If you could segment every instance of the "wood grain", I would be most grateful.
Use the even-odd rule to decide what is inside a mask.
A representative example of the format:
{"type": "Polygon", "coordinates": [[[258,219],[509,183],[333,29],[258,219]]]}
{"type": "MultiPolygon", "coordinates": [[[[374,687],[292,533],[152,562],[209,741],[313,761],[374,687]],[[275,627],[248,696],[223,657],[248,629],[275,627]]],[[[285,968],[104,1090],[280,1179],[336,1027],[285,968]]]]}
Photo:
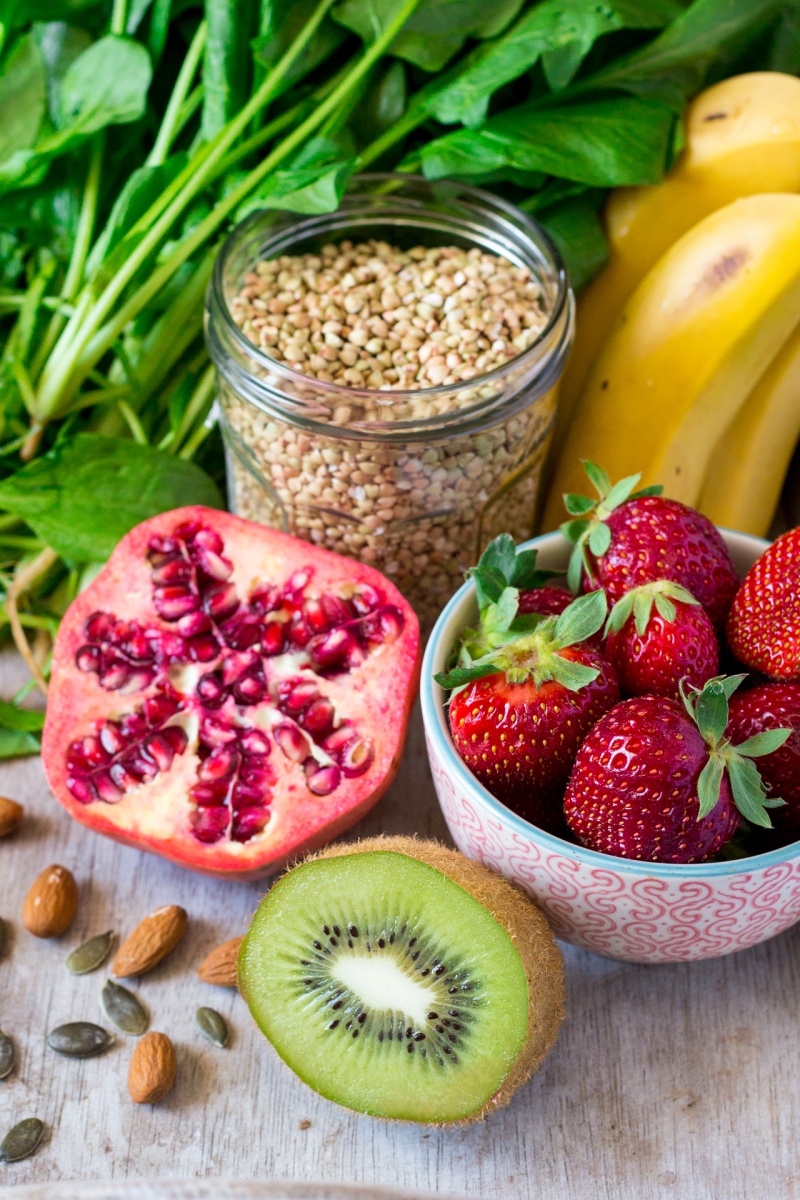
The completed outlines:
{"type": "MultiPolygon", "coordinates": [[[[800,1196],[800,1104],[796,1049],[800,1038],[800,927],[747,952],[707,963],[656,967],[626,965],[566,947],[570,1013],[559,1042],[544,1068],[507,1109],[478,1126],[447,1130],[388,1124],[348,1113],[313,1094],[288,1071],[258,1035],[238,994],[199,982],[195,968],[216,944],[243,931],[264,885],[226,883],[189,874],[166,862],[94,835],[68,818],[48,793],[38,759],[0,766],[0,792],[23,801],[28,815],[20,832],[0,843],[0,913],[11,925],[11,945],[0,965],[0,1025],[16,1040],[20,1066],[0,1087],[0,1134],[24,1116],[39,1115],[48,1125],[47,1139],[33,1159],[0,1167],[0,1194],[24,1198],[15,1185],[47,1181],[212,1178],[345,1182],[499,1200],[795,1200],[800,1196]],[[106,971],[73,978],[63,966],[67,953],[87,937],[111,927],[123,936],[155,906],[175,903],[189,912],[189,931],[172,956],[133,986],[152,1013],[152,1028],[170,1033],[180,1063],[174,1092],[157,1108],[137,1107],[128,1100],[126,1078],[134,1040],[124,1036],[102,1057],[81,1062],[59,1058],[44,1044],[47,1030],[68,1019],[102,1020],[98,999],[106,971]],[[30,880],[49,862],[61,862],[74,872],[80,888],[79,917],[65,938],[45,943],[26,934],[19,915],[30,880]],[[194,1024],[195,1008],[208,1003],[223,1013],[233,1032],[229,1047],[220,1051],[205,1043],[194,1024]]],[[[354,836],[385,832],[446,836],[427,767],[418,714],[398,780],[354,836]]],[[[17,667],[5,660],[0,695],[11,695],[17,667]]]]}

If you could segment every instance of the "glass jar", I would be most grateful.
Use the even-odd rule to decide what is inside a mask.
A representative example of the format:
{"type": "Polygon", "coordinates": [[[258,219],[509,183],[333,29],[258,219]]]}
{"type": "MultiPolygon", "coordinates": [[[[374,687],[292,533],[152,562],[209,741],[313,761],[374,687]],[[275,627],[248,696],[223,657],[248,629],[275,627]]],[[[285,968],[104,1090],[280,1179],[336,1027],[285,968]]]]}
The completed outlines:
{"type": "Polygon", "coordinates": [[[556,385],[571,346],[575,306],[562,262],[544,231],[526,214],[487,192],[448,181],[431,182],[408,176],[367,175],[356,178],[337,211],[312,217],[282,212],[258,212],[234,229],[218,257],[207,299],[206,338],[217,372],[231,511],[375,566],[395,582],[428,627],[491,538],[507,531],[519,542],[532,534],[541,471],[555,417],[556,385]],[[234,319],[236,298],[259,260],[319,251],[323,245],[374,238],[402,247],[453,245],[492,253],[533,271],[546,324],[529,348],[495,369],[461,382],[413,391],[358,389],[316,380],[276,361],[243,334],[234,319]]]}

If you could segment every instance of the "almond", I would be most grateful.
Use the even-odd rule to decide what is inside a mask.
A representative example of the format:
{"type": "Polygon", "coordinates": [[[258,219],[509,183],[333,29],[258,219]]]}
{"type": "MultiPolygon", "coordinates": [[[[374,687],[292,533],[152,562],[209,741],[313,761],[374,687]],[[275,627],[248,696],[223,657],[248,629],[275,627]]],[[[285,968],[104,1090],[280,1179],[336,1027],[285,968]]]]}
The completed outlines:
{"type": "Polygon", "coordinates": [[[78,898],[78,891],[74,877],[68,869],[58,864],[52,864],[39,874],[29,889],[23,904],[22,919],[27,930],[35,936],[45,938],[60,936],[68,930],[76,914],[78,898]]]}
{"type": "Polygon", "coordinates": [[[135,1104],[154,1104],[162,1100],[171,1090],[175,1082],[177,1063],[174,1047],[169,1037],[165,1034],[158,1032],[149,1032],[142,1037],[136,1045],[131,1059],[128,1078],[129,1093],[135,1104]]]}
{"type": "Polygon", "coordinates": [[[112,965],[112,972],[118,979],[145,974],[160,962],[175,948],[185,932],[188,920],[186,911],[176,904],[159,908],[144,918],[118,949],[112,965]]]}
{"type": "Polygon", "coordinates": [[[198,969],[198,976],[203,981],[217,986],[230,987],[237,987],[237,962],[239,949],[243,940],[243,935],[231,939],[218,946],[207,955],[198,969]]]}
{"type": "Polygon", "coordinates": [[[8,798],[0,796],[0,838],[7,836],[16,831],[22,820],[24,813],[23,807],[18,803],[8,798]]]}

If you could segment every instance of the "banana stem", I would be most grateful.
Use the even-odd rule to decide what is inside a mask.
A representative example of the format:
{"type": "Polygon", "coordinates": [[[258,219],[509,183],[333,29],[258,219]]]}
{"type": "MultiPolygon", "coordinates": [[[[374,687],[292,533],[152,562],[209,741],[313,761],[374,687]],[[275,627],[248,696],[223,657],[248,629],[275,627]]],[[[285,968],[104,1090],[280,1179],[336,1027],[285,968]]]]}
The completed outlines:
{"type": "Polygon", "coordinates": [[[59,556],[50,547],[46,547],[38,556],[24,566],[19,567],[6,594],[5,603],[5,610],[16,646],[27,665],[41,692],[46,698],[48,694],[48,686],[38,662],[26,638],[20,619],[18,605],[20,599],[58,560],[59,556]]]}

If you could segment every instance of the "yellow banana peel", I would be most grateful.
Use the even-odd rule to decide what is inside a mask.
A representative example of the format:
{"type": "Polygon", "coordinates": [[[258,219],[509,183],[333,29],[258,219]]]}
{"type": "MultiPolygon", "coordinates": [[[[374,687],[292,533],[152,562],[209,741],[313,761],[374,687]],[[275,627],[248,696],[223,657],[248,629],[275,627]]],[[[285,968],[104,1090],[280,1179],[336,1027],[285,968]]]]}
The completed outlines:
{"type": "Polygon", "coordinates": [[[717,524],[761,536],[767,534],[778,503],[781,489],[795,446],[800,438],[800,327],[798,327],[745,401],[741,409],[714,449],[700,496],[699,507],[717,524]]]}
{"type": "Polygon", "coordinates": [[[619,189],[610,195],[604,214],[610,252],[609,262],[599,276],[586,287],[577,301],[576,341],[562,380],[552,453],[554,462],[566,437],[577,397],[618,313],[648,271],[674,242],[705,216],[737,199],[755,193],[800,191],[800,78],[776,72],[756,72],[729,78],[699,94],[688,108],[685,121],[685,147],[674,168],[659,185],[619,189]]]}
{"type": "Polygon", "coordinates": [[[582,481],[581,458],[589,458],[603,465],[613,479],[642,471],[644,484],[663,483],[666,494],[691,505],[697,503],[713,448],[800,320],[800,196],[787,193],[749,196],[720,209],[691,229],[654,266],[624,307],[579,397],[570,431],[560,457],[543,522],[545,530],[563,520],[562,492],[579,491],[582,481]]]}

